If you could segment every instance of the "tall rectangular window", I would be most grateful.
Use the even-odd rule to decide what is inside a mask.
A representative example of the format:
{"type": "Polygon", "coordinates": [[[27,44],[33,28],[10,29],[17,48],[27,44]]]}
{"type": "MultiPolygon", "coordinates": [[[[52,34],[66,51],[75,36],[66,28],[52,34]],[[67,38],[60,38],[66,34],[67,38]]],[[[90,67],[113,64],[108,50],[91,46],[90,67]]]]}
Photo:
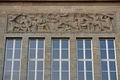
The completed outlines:
{"type": "Polygon", "coordinates": [[[92,55],[92,48],[91,39],[77,39],[77,80],[94,80],[93,77],[93,65],[92,67],[93,63],[92,60],[93,62],[92,55]]]}
{"type": "Polygon", "coordinates": [[[7,39],[6,42],[6,49],[5,60],[4,75],[3,80],[20,80],[20,70],[21,58],[21,53],[22,55],[21,51],[22,53],[21,46],[21,39],[7,39]]]}
{"type": "Polygon", "coordinates": [[[28,80],[44,80],[44,39],[30,39],[29,42],[29,50],[28,65],[28,80]]]}
{"type": "Polygon", "coordinates": [[[67,39],[53,39],[52,42],[52,71],[51,69],[52,73],[52,80],[70,80],[69,76],[70,72],[69,63],[70,62],[69,59],[69,40],[67,39]]]}
{"type": "Polygon", "coordinates": [[[100,47],[101,61],[101,68],[102,76],[102,80],[117,80],[116,65],[115,49],[114,39],[100,39],[100,47]]]}

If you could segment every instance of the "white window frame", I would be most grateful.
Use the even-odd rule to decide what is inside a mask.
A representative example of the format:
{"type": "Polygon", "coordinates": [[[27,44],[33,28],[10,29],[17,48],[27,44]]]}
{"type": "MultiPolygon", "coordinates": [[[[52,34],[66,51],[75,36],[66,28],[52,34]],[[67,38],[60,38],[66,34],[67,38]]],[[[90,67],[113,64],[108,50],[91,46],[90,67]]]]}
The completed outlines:
{"type": "MultiPolygon", "coordinates": [[[[102,72],[107,72],[108,73],[108,80],[110,80],[110,73],[111,71],[110,71],[110,66],[109,66],[109,63],[110,61],[114,61],[115,62],[116,71],[114,71],[114,72],[116,72],[116,78],[118,80],[118,75],[117,75],[116,48],[115,48],[115,40],[114,39],[102,39],[105,40],[105,45],[106,45],[106,48],[102,49],[102,50],[105,50],[106,52],[107,59],[101,59],[101,64],[102,64],[102,61],[106,61],[107,62],[107,71],[102,71],[102,67],[101,67],[101,74],[102,74],[102,72]],[[115,58],[114,59],[109,59],[108,50],[114,50],[114,56],[115,56],[115,58]],[[113,44],[114,44],[114,49],[108,49],[108,40],[113,40],[113,44]]],[[[101,57],[101,52],[100,52],[100,57],[101,57]]],[[[102,75],[101,75],[101,80],[102,80],[102,75]]],[[[101,38],[100,40],[102,40],[101,38]]],[[[101,49],[100,49],[101,50],[101,49]]],[[[112,71],[113,72],[113,71],[112,71]]]]}
{"type": "MultiPolygon", "coordinates": [[[[56,50],[59,50],[60,55],[59,53],[59,59],[53,59],[53,47],[52,48],[52,52],[51,59],[52,59],[51,63],[53,67],[53,61],[58,61],[60,63],[59,66],[59,80],[63,80],[61,79],[62,77],[61,73],[62,74],[61,64],[62,66],[62,61],[68,61],[68,67],[69,65],[68,69],[69,67],[68,72],[69,72],[68,76],[69,80],[70,80],[70,43],[69,39],[52,39],[52,41],[55,40],[59,40],[59,48],[56,50]],[[61,50],[62,52],[62,40],[68,40],[68,50],[67,48],[68,52],[68,59],[62,59],[61,54],[62,56],[61,50]]],[[[52,70],[53,70],[51,66],[51,69],[51,80],[52,80],[52,74],[53,76],[52,72],[55,72],[53,71],[52,70]]],[[[52,45],[53,46],[53,42],[52,45]]],[[[65,48],[64,50],[66,50],[65,48]]]]}
{"type": "MultiPolygon", "coordinates": [[[[30,57],[29,53],[30,51],[30,40],[31,40],[33,39],[29,39],[29,46],[28,59],[28,72],[26,73],[28,73],[27,77],[28,75],[27,80],[29,80],[29,61],[34,61],[35,63],[35,69],[34,73],[35,71],[35,76],[34,80],[38,79],[37,78],[37,61],[42,61],[43,63],[43,71],[42,69],[43,75],[43,80],[44,80],[44,70],[45,60],[44,62],[45,56],[45,40],[43,39],[40,40],[43,40],[44,42],[43,47],[44,45],[43,50],[43,58],[41,59],[37,59],[38,55],[37,52],[38,54],[38,49],[39,51],[38,46],[38,42],[40,39],[34,39],[36,42],[36,47],[32,49],[35,49],[36,53],[34,54],[37,54],[35,57],[35,59],[29,59],[30,57]]],[[[41,49],[42,49],[42,48],[41,47],[41,49]]],[[[41,71],[40,70],[40,72],[41,72],[41,71]]]]}
{"type": "Polygon", "coordinates": [[[5,54],[6,52],[5,57],[5,62],[4,67],[5,65],[4,69],[4,73],[3,80],[5,80],[5,73],[6,69],[5,71],[6,65],[6,61],[11,61],[12,63],[11,68],[12,69],[6,72],[11,72],[11,76],[10,74],[11,78],[10,80],[13,80],[13,72],[16,70],[13,70],[14,64],[15,61],[19,61],[20,62],[19,67],[19,71],[16,72],[19,72],[19,79],[17,80],[20,80],[21,69],[21,65],[22,51],[22,39],[18,39],[21,40],[21,47],[16,49],[20,49],[20,58],[18,59],[14,59],[15,49],[16,51],[15,44],[15,43],[17,39],[6,39],[6,50],[5,54]],[[12,55],[12,59],[7,59],[6,57],[7,53],[7,49],[9,49],[13,51],[12,55]],[[13,48],[7,48],[8,42],[8,40],[13,40],[13,48]]]}
{"type": "MultiPolygon", "coordinates": [[[[78,69],[78,63],[79,61],[83,61],[84,65],[84,80],[86,80],[86,71],[87,73],[86,68],[86,61],[91,61],[92,63],[92,72],[91,70],[92,74],[92,80],[94,80],[94,72],[93,59],[93,52],[92,39],[77,39],[76,44],[78,40],[82,40],[83,42],[83,49],[78,49],[78,47],[76,47],[77,49],[77,80],[78,80],[78,75],[79,77],[78,72],[79,72],[78,69]],[[86,59],[85,56],[85,50],[91,50],[91,59],[86,59]],[[85,42],[86,40],[90,40],[91,42],[91,49],[86,49],[85,46],[85,42]],[[83,59],[78,59],[78,50],[83,50],[83,57],[84,55],[83,59]]],[[[81,72],[82,72],[82,71],[81,70],[81,72]]]]}

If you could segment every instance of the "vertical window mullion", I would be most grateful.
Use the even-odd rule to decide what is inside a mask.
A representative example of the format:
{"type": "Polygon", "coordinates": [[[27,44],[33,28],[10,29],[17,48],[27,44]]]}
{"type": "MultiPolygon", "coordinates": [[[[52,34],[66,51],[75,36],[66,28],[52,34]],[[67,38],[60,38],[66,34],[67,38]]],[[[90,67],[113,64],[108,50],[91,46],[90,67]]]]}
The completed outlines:
{"type": "Polygon", "coordinates": [[[62,67],[61,69],[62,64],[61,66],[62,60],[62,56],[61,58],[62,54],[62,43],[61,45],[62,42],[60,38],[59,42],[59,46],[60,50],[59,49],[60,53],[60,60],[59,58],[60,62],[60,66],[59,64],[60,69],[58,70],[60,70],[59,73],[60,77],[59,75],[60,80],[62,79],[62,75],[61,77],[62,73],[62,67]]]}

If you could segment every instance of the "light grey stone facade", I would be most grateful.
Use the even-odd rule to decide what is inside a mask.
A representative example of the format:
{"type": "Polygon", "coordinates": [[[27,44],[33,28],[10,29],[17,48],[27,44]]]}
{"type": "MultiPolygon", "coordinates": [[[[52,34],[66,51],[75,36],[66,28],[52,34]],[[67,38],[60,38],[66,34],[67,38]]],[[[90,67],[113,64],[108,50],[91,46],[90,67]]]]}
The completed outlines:
{"type": "MultiPolygon", "coordinates": [[[[99,38],[107,38],[105,39],[113,38],[115,39],[116,55],[117,66],[118,80],[120,80],[120,34],[120,2],[117,3],[113,2],[114,3],[108,2],[110,3],[106,2],[105,3],[101,2],[98,3],[76,2],[71,3],[71,2],[46,2],[33,2],[35,3],[30,2],[26,3],[28,2],[0,2],[0,80],[4,79],[3,78],[4,66],[5,52],[6,38],[15,38],[19,37],[22,38],[22,55],[20,80],[27,80],[27,70],[28,64],[27,66],[28,54],[28,44],[29,38],[44,38],[45,40],[45,55],[44,80],[51,80],[51,43],[52,38],[69,38],[70,42],[70,80],[77,80],[77,68],[76,45],[76,39],[79,38],[90,38],[92,39],[93,51],[93,56],[94,76],[94,80],[101,80],[101,76],[100,59],[100,55],[99,38]],[[46,28],[46,24],[45,26],[43,21],[39,24],[43,24],[42,28],[43,30],[43,31],[30,31],[26,29],[26,25],[22,32],[18,30],[14,31],[14,30],[10,28],[11,26],[9,23],[9,19],[11,19],[7,16],[11,15],[22,14],[23,17],[23,14],[28,15],[26,16],[33,14],[31,15],[42,14],[51,14],[54,16],[53,14],[66,14],[64,13],[73,14],[78,14],[76,15],[83,13],[88,15],[89,17],[91,13],[94,18],[96,17],[92,14],[99,14],[101,17],[101,14],[106,13],[108,17],[109,14],[113,16],[110,20],[114,21],[110,23],[112,25],[112,29],[109,28],[111,27],[107,27],[107,30],[104,30],[105,27],[106,29],[106,25],[101,31],[99,24],[96,24],[99,26],[96,31],[88,31],[85,29],[84,29],[81,31],[77,31],[70,27],[70,25],[68,25],[70,22],[68,24],[62,23],[60,24],[64,24],[61,31],[56,30],[52,29],[54,31],[47,31],[46,28]],[[70,29],[66,30],[68,29],[63,29],[64,26],[70,29]],[[44,29],[45,27],[45,32],[44,30],[43,27],[44,29]]],[[[56,27],[55,23],[57,22],[51,22],[51,23],[47,25],[51,27],[49,28],[56,27]]],[[[13,23],[16,19],[13,19],[12,22],[13,23]]],[[[85,24],[85,26],[89,27],[89,26],[85,24]]],[[[93,24],[93,19],[91,24],[93,24]]],[[[59,26],[57,26],[58,30],[59,28],[59,26]]],[[[29,28],[31,25],[27,27],[29,28]]],[[[68,15],[67,20],[69,17],[68,15]]],[[[21,22],[22,20],[18,21],[21,22]]],[[[18,27],[20,25],[19,23],[18,27]]],[[[102,17],[104,16],[103,14],[102,17]]]]}

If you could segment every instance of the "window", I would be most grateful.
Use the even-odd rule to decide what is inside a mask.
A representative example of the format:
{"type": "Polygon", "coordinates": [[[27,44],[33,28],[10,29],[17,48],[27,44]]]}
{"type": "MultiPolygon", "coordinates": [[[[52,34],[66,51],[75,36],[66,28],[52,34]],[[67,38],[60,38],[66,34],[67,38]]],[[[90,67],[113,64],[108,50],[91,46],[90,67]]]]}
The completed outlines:
{"type": "Polygon", "coordinates": [[[29,42],[29,51],[28,66],[28,80],[44,80],[44,74],[43,76],[44,72],[44,68],[43,70],[44,66],[44,39],[30,39],[29,42]]]}
{"type": "Polygon", "coordinates": [[[92,50],[91,39],[77,39],[77,80],[93,80],[93,68],[92,63],[93,65],[92,60],[93,62],[92,57],[92,50]]]}
{"type": "Polygon", "coordinates": [[[100,39],[100,47],[101,61],[101,68],[102,76],[102,80],[117,80],[116,70],[116,66],[115,53],[114,39],[100,39]]]}
{"type": "Polygon", "coordinates": [[[70,67],[69,69],[69,40],[67,39],[53,39],[52,42],[52,80],[70,80],[69,75],[70,74],[69,71],[70,67]]]}
{"type": "Polygon", "coordinates": [[[5,61],[4,76],[3,80],[20,80],[20,71],[21,57],[21,51],[22,53],[21,48],[21,39],[7,39],[6,42],[6,48],[5,61]]]}

